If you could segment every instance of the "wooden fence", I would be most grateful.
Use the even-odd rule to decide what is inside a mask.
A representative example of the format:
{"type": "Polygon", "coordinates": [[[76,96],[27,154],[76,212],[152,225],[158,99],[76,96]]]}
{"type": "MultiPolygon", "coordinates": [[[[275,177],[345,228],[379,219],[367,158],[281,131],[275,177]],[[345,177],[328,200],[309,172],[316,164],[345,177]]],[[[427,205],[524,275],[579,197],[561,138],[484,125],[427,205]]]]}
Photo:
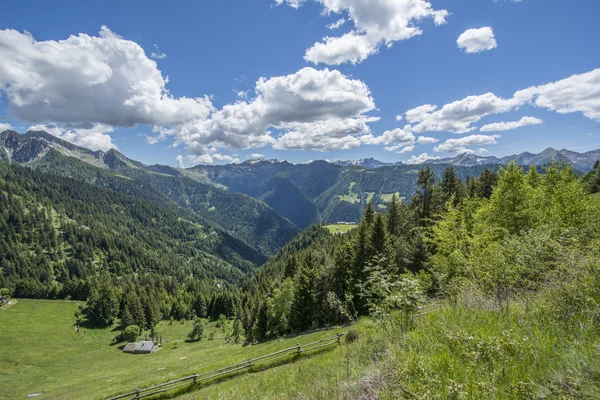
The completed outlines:
{"type": "Polygon", "coordinates": [[[194,384],[228,374],[271,362],[287,357],[330,346],[336,344],[341,344],[341,338],[344,333],[338,333],[337,335],[304,345],[298,344],[295,346],[272,353],[223,368],[200,374],[196,373],[179,379],[173,380],[143,389],[137,389],[134,391],[109,398],[108,400],[115,400],[122,399],[131,400],[144,398],[169,391],[184,386],[194,384]]]}

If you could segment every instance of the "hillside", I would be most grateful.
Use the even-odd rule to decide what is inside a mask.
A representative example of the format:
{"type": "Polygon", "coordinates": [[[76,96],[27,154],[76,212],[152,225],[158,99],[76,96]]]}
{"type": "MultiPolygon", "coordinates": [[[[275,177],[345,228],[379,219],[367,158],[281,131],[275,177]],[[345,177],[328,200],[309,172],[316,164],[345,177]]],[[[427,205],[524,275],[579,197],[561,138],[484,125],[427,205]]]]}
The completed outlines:
{"type": "Polygon", "coordinates": [[[169,203],[171,207],[175,206],[184,209],[181,213],[192,212],[212,225],[219,227],[240,239],[266,257],[273,254],[300,231],[297,227],[266,204],[249,196],[224,190],[208,184],[199,182],[182,175],[178,170],[167,166],[148,166],[128,158],[117,151],[112,149],[107,152],[95,152],[76,146],[43,132],[29,132],[23,136],[13,131],[5,131],[0,134],[0,141],[4,150],[3,156],[4,161],[22,164],[96,185],[120,192],[162,205],[169,203]]]}
{"type": "MultiPolygon", "coordinates": [[[[274,183],[286,185],[286,190],[275,191],[280,199],[277,203],[274,192],[268,193],[269,204],[283,215],[293,221],[297,221],[299,213],[305,220],[303,226],[313,223],[322,222],[329,223],[358,221],[366,204],[371,201],[380,209],[384,210],[394,193],[401,198],[408,199],[414,195],[416,188],[416,176],[422,166],[408,165],[383,166],[373,169],[357,166],[341,166],[322,161],[296,165],[285,162],[259,161],[261,162],[211,166],[199,165],[182,172],[198,180],[224,186],[230,190],[240,192],[262,199],[267,186],[271,191],[274,183]],[[295,202],[300,202],[305,205],[302,211],[291,204],[293,196],[295,202]]],[[[496,171],[499,165],[478,165],[466,167],[455,167],[456,174],[462,179],[479,175],[487,167],[496,171]]],[[[447,165],[431,165],[435,177],[440,180],[447,165]]]]}
{"type": "MultiPolygon", "coordinates": [[[[150,355],[136,355],[126,354],[121,351],[122,344],[110,344],[117,333],[112,328],[98,329],[81,329],[78,333],[74,327],[77,302],[65,300],[38,300],[24,299],[8,309],[0,309],[0,340],[3,344],[3,350],[0,354],[0,383],[2,399],[26,398],[30,393],[42,393],[41,398],[52,399],[92,399],[97,400],[196,372],[210,371],[250,358],[273,352],[302,343],[308,343],[333,335],[342,329],[319,332],[252,346],[228,343],[223,338],[223,334],[213,321],[205,326],[205,336],[214,335],[214,340],[205,339],[199,342],[188,342],[184,339],[192,327],[191,321],[172,324],[163,321],[155,328],[163,338],[163,346],[158,352],[150,355]]],[[[297,359],[291,358],[290,365],[255,371],[226,383],[208,387],[196,394],[213,399],[216,391],[233,391],[227,398],[251,398],[253,391],[275,396],[283,390],[290,394],[302,388],[306,380],[315,381],[328,371],[326,365],[340,365],[339,358],[345,351],[336,347],[329,351],[309,357],[297,359]]]]}
{"type": "Polygon", "coordinates": [[[192,214],[182,215],[171,207],[160,205],[75,180],[0,162],[0,192],[1,212],[0,225],[5,233],[0,239],[0,256],[2,267],[0,286],[15,290],[17,295],[28,297],[47,297],[52,290],[56,296],[81,297],[69,291],[76,282],[89,279],[102,272],[122,276],[147,273],[176,278],[181,283],[192,277],[199,280],[221,279],[231,283],[240,282],[247,273],[266,259],[248,245],[224,231],[204,224],[202,220],[192,214]]]}

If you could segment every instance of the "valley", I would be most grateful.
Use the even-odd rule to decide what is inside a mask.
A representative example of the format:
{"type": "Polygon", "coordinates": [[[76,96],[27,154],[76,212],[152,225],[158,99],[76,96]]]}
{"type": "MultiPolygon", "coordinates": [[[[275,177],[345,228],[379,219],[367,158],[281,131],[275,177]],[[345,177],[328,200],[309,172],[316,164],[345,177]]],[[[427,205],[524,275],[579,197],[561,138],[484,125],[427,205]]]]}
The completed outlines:
{"type": "Polygon", "coordinates": [[[183,169],[144,165],[116,151],[92,152],[36,131],[24,134],[1,132],[5,152],[0,167],[0,295],[15,302],[0,308],[1,341],[9,346],[0,356],[0,386],[8,388],[0,398],[22,398],[34,393],[45,398],[104,398],[200,372],[209,371],[302,343],[307,343],[344,332],[343,344],[210,381],[167,391],[155,398],[335,398],[411,398],[436,393],[443,398],[469,397],[530,398],[576,398],[600,393],[597,378],[600,367],[593,356],[600,341],[595,325],[598,315],[598,270],[600,161],[584,174],[563,161],[524,168],[517,163],[453,166],[448,164],[347,166],[320,161],[299,165],[271,160],[183,169]],[[124,354],[125,332],[163,344],[158,352],[146,355],[124,354]],[[77,368],[83,361],[89,368],[77,368]]]}

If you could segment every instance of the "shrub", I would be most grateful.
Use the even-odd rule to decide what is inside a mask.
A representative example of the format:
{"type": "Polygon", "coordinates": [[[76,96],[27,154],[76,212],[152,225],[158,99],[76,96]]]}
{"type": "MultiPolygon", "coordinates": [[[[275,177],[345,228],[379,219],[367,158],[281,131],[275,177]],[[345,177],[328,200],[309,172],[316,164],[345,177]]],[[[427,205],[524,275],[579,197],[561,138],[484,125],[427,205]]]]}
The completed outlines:
{"type": "Polygon", "coordinates": [[[204,329],[204,327],[201,320],[197,318],[196,318],[194,322],[193,329],[189,332],[187,336],[189,340],[202,340],[204,329]]]}
{"type": "Polygon", "coordinates": [[[122,335],[123,340],[127,342],[132,342],[136,340],[140,332],[140,328],[139,327],[135,325],[131,325],[131,326],[126,327],[123,332],[122,335]]]}
{"type": "Polygon", "coordinates": [[[345,342],[349,344],[350,343],[352,343],[356,341],[361,337],[356,329],[352,329],[348,331],[345,336],[345,342]]]}

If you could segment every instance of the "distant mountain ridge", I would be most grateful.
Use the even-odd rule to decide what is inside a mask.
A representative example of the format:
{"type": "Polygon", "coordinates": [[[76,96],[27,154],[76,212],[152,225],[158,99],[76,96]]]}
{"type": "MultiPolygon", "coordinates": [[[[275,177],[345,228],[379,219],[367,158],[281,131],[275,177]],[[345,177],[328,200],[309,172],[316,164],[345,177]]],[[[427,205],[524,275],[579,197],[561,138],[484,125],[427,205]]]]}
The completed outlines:
{"type": "Polygon", "coordinates": [[[367,168],[378,168],[386,166],[400,165],[404,163],[400,161],[394,163],[384,162],[377,160],[372,157],[368,158],[365,158],[357,160],[353,160],[333,161],[332,163],[336,165],[345,166],[359,166],[367,168]]]}
{"type": "Polygon", "coordinates": [[[536,154],[528,152],[524,152],[517,155],[513,155],[500,158],[492,156],[480,156],[473,154],[465,153],[452,158],[446,158],[426,161],[425,164],[444,164],[470,166],[488,164],[497,164],[506,165],[511,162],[517,162],[517,164],[524,166],[543,166],[555,162],[560,162],[565,161],[572,164],[574,168],[582,172],[587,172],[591,170],[595,162],[600,159],[600,149],[590,151],[581,153],[564,149],[559,150],[549,147],[541,152],[536,154]]]}
{"type": "Polygon", "coordinates": [[[293,164],[284,160],[251,159],[237,164],[213,165],[198,165],[188,168],[176,168],[165,165],[147,165],[128,158],[117,150],[93,151],[68,143],[45,132],[29,132],[23,135],[13,131],[0,132],[0,160],[24,164],[107,187],[133,195],[153,198],[155,202],[170,201],[197,214],[237,236],[264,255],[271,254],[301,229],[318,222],[358,221],[366,204],[370,201],[383,211],[393,195],[408,199],[414,195],[418,171],[425,165],[429,165],[437,178],[441,179],[446,166],[453,165],[460,180],[479,175],[486,167],[495,170],[512,161],[524,166],[532,165],[543,166],[553,162],[568,161],[580,172],[589,171],[600,157],[600,149],[583,153],[549,148],[538,154],[528,152],[501,158],[466,153],[450,158],[431,160],[419,165],[382,162],[373,158],[331,162],[319,160],[303,164],[293,164]],[[116,179],[126,177],[134,179],[133,183],[116,179]],[[94,171],[93,166],[105,171],[94,171]]]}
{"type": "MultiPolygon", "coordinates": [[[[422,165],[439,164],[447,164],[455,166],[472,166],[493,164],[506,165],[514,161],[523,166],[543,166],[553,162],[558,162],[565,161],[572,164],[574,168],[582,172],[587,172],[591,170],[595,162],[600,159],[600,149],[580,153],[565,149],[557,150],[550,147],[537,154],[525,152],[500,158],[493,156],[481,156],[470,153],[465,153],[452,157],[426,160],[422,165]]],[[[366,159],[339,161],[334,161],[333,164],[344,166],[360,166],[368,168],[378,168],[386,166],[401,165],[403,162],[390,163],[382,162],[373,158],[364,158],[366,159]]]]}

